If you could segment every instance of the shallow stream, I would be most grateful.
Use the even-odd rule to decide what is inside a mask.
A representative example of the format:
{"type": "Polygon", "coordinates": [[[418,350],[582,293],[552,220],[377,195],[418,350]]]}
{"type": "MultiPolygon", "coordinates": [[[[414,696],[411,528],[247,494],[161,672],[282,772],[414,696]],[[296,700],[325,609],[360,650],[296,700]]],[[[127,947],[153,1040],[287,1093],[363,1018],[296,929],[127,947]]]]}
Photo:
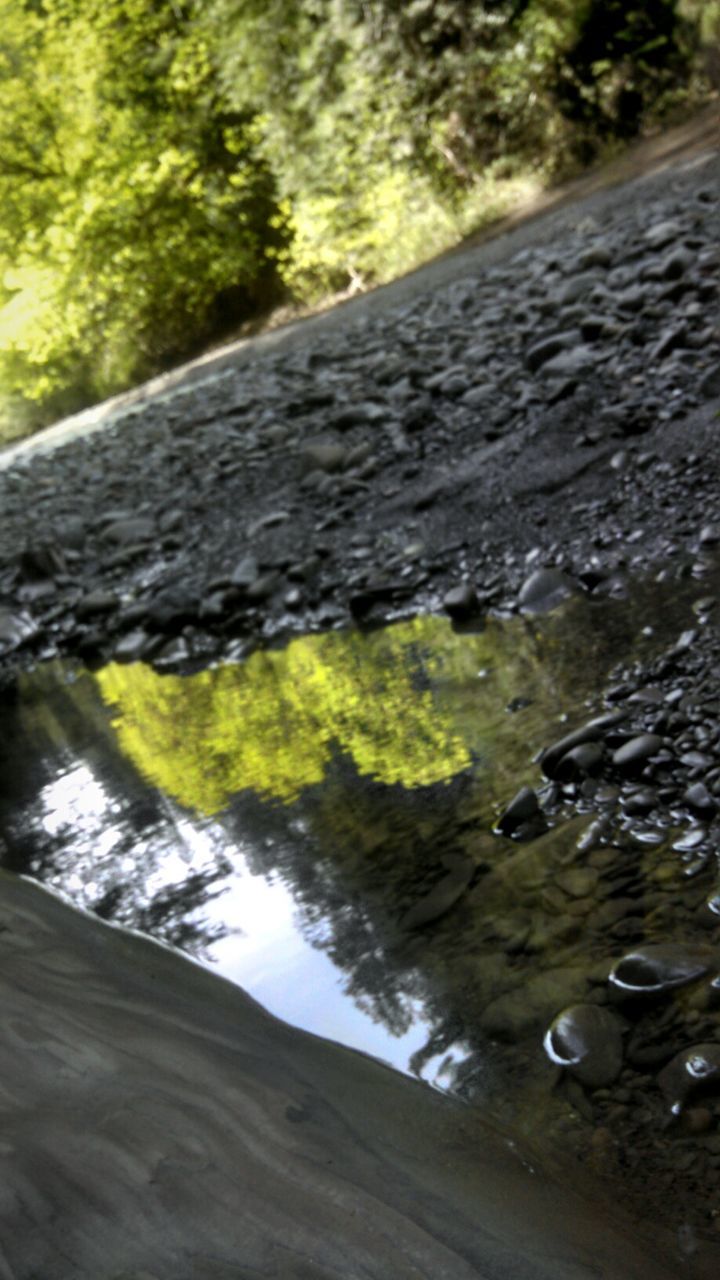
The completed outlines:
{"type": "Polygon", "coordinates": [[[496,833],[497,818],[520,786],[541,784],[537,753],[602,706],[600,694],[617,662],[656,654],[694,620],[691,603],[709,587],[688,581],[681,587],[646,583],[624,600],[573,600],[546,618],[487,619],[483,630],[460,632],[442,617],[419,617],[370,632],[350,631],[303,637],[236,663],[188,675],[161,675],[141,664],[109,666],[93,673],[54,662],[20,677],[19,695],[4,712],[0,777],[0,850],[5,865],[53,886],[104,918],[138,929],[185,949],[295,1025],[363,1050],[481,1106],[520,1136],[552,1152],[595,1161],[600,1173],[619,1178],[632,1157],[621,1153],[601,1107],[633,1108],[634,1080],[595,1098],[559,1072],[542,1051],[543,1033],[557,1012],[597,991],[628,942],[676,938],[672,901],[684,893],[675,829],[657,832],[638,824],[622,847],[592,837],[599,805],[581,801],[532,840],[519,842],[496,833]]]}

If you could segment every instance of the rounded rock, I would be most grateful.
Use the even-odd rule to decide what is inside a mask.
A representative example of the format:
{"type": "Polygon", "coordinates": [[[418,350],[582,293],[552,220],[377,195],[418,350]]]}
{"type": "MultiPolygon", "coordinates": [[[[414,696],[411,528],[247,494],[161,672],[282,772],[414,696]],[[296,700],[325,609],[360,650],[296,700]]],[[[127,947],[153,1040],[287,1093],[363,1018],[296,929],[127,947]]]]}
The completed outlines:
{"type": "Polygon", "coordinates": [[[658,754],[663,745],[662,739],[656,734],[647,733],[636,736],[625,743],[614,752],[612,759],[613,766],[624,774],[630,776],[642,770],[649,759],[658,754]]]}
{"type": "Polygon", "coordinates": [[[621,993],[635,996],[658,995],[694,981],[706,974],[710,966],[707,957],[696,949],[692,950],[677,944],[648,944],[625,954],[613,967],[608,979],[612,988],[621,993]]]}
{"type": "Polygon", "coordinates": [[[678,1053],[658,1075],[658,1085],[671,1105],[671,1110],[676,1115],[680,1113],[688,1096],[699,1087],[717,1082],[720,1077],[720,1044],[708,1043],[700,1043],[678,1053]]]}
{"type": "Polygon", "coordinates": [[[570,578],[559,570],[548,568],[541,568],[534,571],[524,582],[519,592],[518,603],[523,612],[533,614],[549,612],[575,593],[576,589],[570,578]]]}
{"type": "Polygon", "coordinates": [[[522,824],[538,817],[541,811],[536,793],[529,786],[524,786],[516,794],[503,813],[498,821],[497,828],[503,834],[508,836],[514,833],[522,824]]]}
{"type": "Polygon", "coordinates": [[[551,1061],[565,1068],[581,1083],[590,1088],[599,1088],[612,1084],[617,1078],[623,1065],[622,1037],[619,1022],[607,1009],[592,1004],[578,1004],[565,1009],[554,1019],[544,1038],[544,1048],[551,1061]]]}

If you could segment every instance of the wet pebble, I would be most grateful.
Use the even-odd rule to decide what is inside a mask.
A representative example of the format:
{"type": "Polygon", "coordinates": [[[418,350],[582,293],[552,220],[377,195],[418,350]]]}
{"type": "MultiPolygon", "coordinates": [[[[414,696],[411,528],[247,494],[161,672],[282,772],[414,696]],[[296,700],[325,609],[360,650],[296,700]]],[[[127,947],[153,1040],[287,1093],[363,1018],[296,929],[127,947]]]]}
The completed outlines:
{"type": "Polygon", "coordinates": [[[544,1047],[550,1060],[566,1069],[581,1083],[590,1088],[598,1088],[610,1085],[617,1079],[623,1064],[622,1037],[620,1024],[617,1018],[605,1008],[590,1004],[576,1004],[562,1011],[553,1021],[545,1036],[544,1047]]]}
{"type": "Polygon", "coordinates": [[[475,873],[475,864],[468,859],[450,871],[424,896],[412,905],[400,919],[400,928],[409,931],[424,927],[438,920],[449,911],[466,891],[475,873]]]}
{"type": "Polygon", "coordinates": [[[548,568],[541,568],[534,571],[524,582],[519,592],[518,603],[522,612],[532,614],[538,614],[549,612],[571,596],[576,593],[577,589],[571,579],[559,570],[548,568]]]}
{"type": "Polygon", "coordinates": [[[540,765],[545,776],[554,781],[556,777],[562,759],[576,748],[587,743],[599,743],[606,733],[625,719],[626,715],[625,711],[615,711],[595,718],[547,747],[540,756],[540,765]]]}
{"type": "Polygon", "coordinates": [[[478,611],[479,603],[477,595],[471,584],[463,583],[449,590],[443,598],[443,607],[450,617],[460,620],[470,617],[478,611]]]}
{"type": "Polygon", "coordinates": [[[498,821],[497,828],[503,835],[509,836],[516,832],[522,825],[532,820],[536,820],[540,817],[541,811],[537,795],[530,787],[524,786],[518,791],[504,811],[498,821]]]}
{"type": "Polygon", "coordinates": [[[682,799],[692,813],[701,818],[705,818],[714,814],[717,808],[717,803],[703,782],[696,782],[686,789],[682,799]]]}
{"type": "Polygon", "coordinates": [[[672,943],[641,946],[625,954],[612,968],[609,977],[610,987],[622,994],[633,996],[659,995],[696,980],[709,971],[710,959],[696,950],[672,943]]]}
{"type": "Polygon", "coordinates": [[[641,771],[649,760],[663,748],[663,742],[659,735],[647,733],[638,735],[625,743],[614,752],[612,759],[612,763],[617,770],[627,776],[632,776],[641,771]]]}
{"type": "Polygon", "coordinates": [[[604,756],[604,749],[601,743],[589,742],[580,745],[567,752],[560,760],[555,769],[554,778],[560,782],[575,782],[587,776],[597,774],[600,770],[604,756]]]}
{"type": "Polygon", "coordinates": [[[696,1089],[720,1081],[720,1044],[708,1043],[700,1043],[684,1050],[673,1058],[658,1076],[658,1085],[669,1103],[674,1114],[680,1114],[686,1100],[696,1089]]]}

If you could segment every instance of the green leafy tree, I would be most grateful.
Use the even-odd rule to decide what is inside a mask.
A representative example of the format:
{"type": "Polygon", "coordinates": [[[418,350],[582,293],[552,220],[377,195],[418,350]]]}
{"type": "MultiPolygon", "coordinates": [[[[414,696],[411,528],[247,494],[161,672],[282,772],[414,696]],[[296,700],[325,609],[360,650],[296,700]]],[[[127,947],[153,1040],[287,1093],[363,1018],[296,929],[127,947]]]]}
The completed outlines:
{"type": "Polygon", "coordinates": [[[0,313],[0,357],[5,387],[57,411],[105,395],[162,366],[212,332],[225,314],[268,303],[276,283],[275,256],[285,239],[271,172],[255,152],[256,128],[251,111],[228,109],[219,95],[211,53],[186,10],[167,2],[149,8],[136,0],[45,0],[42,8],[17,10],[2,0],[3,57],[0,74],[3,103],[13,102],[13,120],[3,106],[0,121],[0,195],[3,207],[0,253],[4,262],[3,307],[0,313]]]}

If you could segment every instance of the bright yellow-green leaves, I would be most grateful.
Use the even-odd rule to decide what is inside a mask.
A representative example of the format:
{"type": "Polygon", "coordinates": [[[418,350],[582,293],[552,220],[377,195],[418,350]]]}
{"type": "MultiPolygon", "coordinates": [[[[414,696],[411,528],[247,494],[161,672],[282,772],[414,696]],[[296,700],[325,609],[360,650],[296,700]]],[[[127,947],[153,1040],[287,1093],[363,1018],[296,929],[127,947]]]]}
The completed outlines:
{"type": "Polygon", "coordinates": [[[219,103],[208,41],[177,4],[164,0],[152,6],[132,0],[45,1],[39,13],[0,0],[0,275],[5,292],[0,297],[0,378],[6,398],[41,404],[43,417],[99,398],[156,369],[169,353],[186,351],[206,327],[214,299],[224,289],[246,287],[250,299],[274,247],[283,243],[283,229],[268,225],[277,215],[271,176],[244,129],[252,119],[219,103]]]}
{"type": "Polygon", "coordinates": [[[337,290],[358,290],[405,271],[504,210],[530,178],[537,181],[636,125],[654,94],[685,94],[693,30],[711,39],[718,26],[718,1],[649,0],[642,6],[610,0],[504,0],[473,4],[447,0],[145,0],[0,0],[0,397],[0,440],[16,417],[15,433],[121,389],[218,337],[218,321],[231,297],[238,322],[275,300],[284,286],[302,303],[337,290]]]}
{"type": "MultiPolygon", "coordinates": [[[[186,677],[160,675],[142,664],[108,666],[94,676],[103,700],[111,709],[120,747],[144,777],[189,809],[210,815],[223,809],[234,794],[250,789],[263,799],[290,803],[304,790],[325,780],[336,758],[348,759],[359,774],[388,786],[425,787],[448,782],[476,762],[497,754],[494,769],[496,786],[517,785],[517,777],[532,776],[533,734],[540,746],[559,699],[551,628],[540,644],[531,626],[520,620],[507,624],[491,623],[481,635],[457,636],[446,619],[432,616],[413,619],[373,633],[337,632],[294,639],[285,649],[255,652],[243,665],[222,667],[186,677]],[[521,734],[506,707],[519,693],[531,697],[534,707],[524,711],[521,734]]],[[[595,672],[572,674],[573,697],[579,698],[595,672]]]]}
{"type": "Polygon", "coordinates": [[[102,697],[119,713],[114,723],[122,748],[147,778],[188,807],[207,814],[220,810],[234,793],[250,788],[264,798],[291,801],[305,788],[323,781],[334,751],[349,756],[359,772],[385,783],[414,787],[448,780],[470,764],[469,747],[453,727],[452,718],[430,690],[414,689],[413,679],[424,667],[412,648],[453,639],[447,622],[424,618],[369,636],[353,633],[306,637],[292,641],[285,650],[256,652],[245,664],[207,671],[191,677],[159,676],[149,667],[112,665],[96,675],[102,697]]]}

